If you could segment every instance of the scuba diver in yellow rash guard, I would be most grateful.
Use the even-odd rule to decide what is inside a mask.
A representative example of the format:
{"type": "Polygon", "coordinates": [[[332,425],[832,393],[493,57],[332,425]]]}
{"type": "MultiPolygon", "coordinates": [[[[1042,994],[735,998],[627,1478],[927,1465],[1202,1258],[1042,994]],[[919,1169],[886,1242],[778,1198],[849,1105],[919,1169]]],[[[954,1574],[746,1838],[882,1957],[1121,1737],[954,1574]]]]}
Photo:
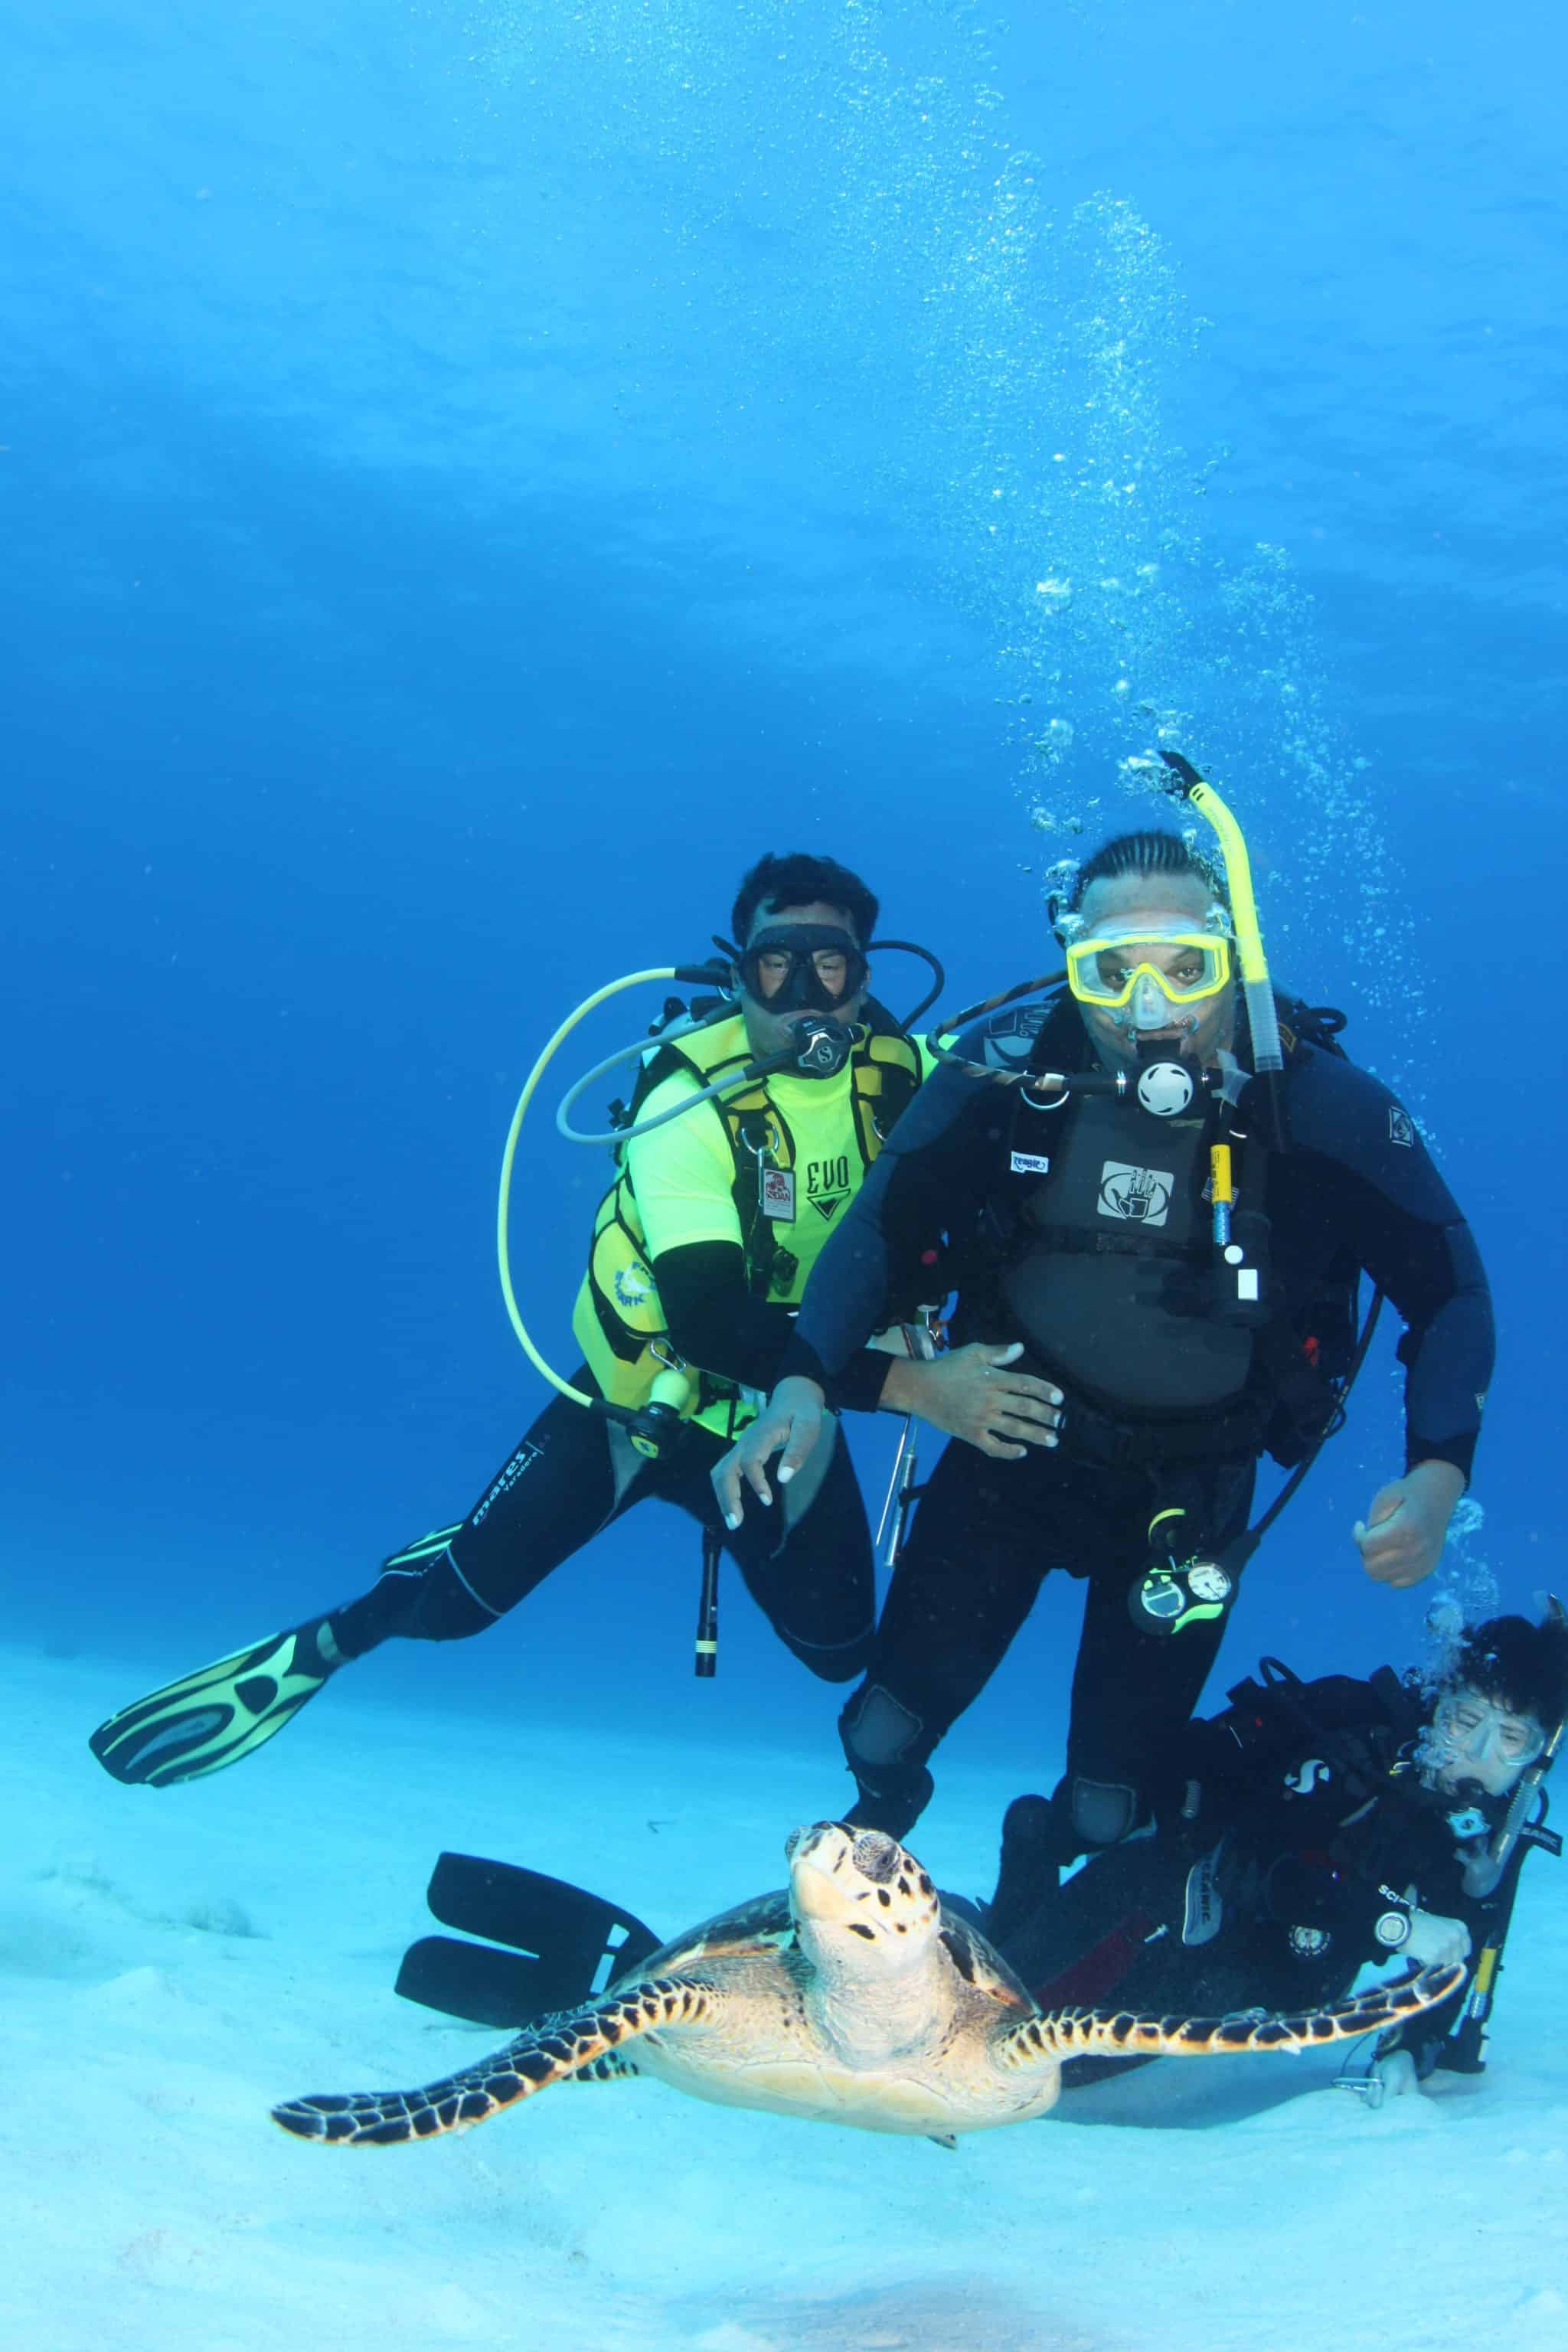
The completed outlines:
{"type": "MultiPolygon", "coordinates": [[[[616,1181],[601,1204],[574,1326],[587,1362],[540,1415],[458,1526],[441,1529],[388,1559],[369,1591],[121,1709],[91,1737],[94,1754],[122,1780],[166,1786],[223,1769],[270,1738],[339,1667],[392,1637],[449,1640],[484,1632],[631,1505],[652,1496],[673,1504],[721,1537],[710,1472],[773,1379],[811,1266],[928,1066],[921,1050],[867,993],[867,957],[879,902],[858,877],[828,858],[767,856],[744,878],[732,912],[737,1011],[658,1039],[645,1057],[616,1181]],[[801,1013],[826,1014],[848,1049],[815,1076],[793,1066],[668,1117],[702,1089],[788,1047],[801,1013]],[[683,1424],[649,1456],[632,1430],[584,1402],[636,1407],[662,1391],[677,1398],[683,1424]]],[[[823,1681],[846,1682],[866,1668],[874,1622],[873,1556],[865,1513],[846,1446],[829,1441],[783,1507],[721,1538],[778,1636],[823,1681]]],[[[991,1447],[998,1402],[1010,1404],[1009,1434],[1047,1443],[1055,1390],[1010,1368],[1019,1350],[975,1344],[932,1361],[900,1361],[868,1348],[858,1381],[863,1397],[991,1447]]]]}

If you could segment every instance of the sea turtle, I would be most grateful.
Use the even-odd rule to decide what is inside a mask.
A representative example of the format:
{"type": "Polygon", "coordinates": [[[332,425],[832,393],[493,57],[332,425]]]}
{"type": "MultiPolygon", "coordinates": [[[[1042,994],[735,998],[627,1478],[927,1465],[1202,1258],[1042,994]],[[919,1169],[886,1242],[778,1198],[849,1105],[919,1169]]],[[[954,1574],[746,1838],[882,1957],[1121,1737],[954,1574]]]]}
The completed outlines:
{"type": "Polygon", "coordinates": [[[333,2144],[390,2144],[461,2130],[562,2080],[648,2074],[701,2099],[880,2131],[941,2138],[1040,2116],[1057,2101],[1063,2059],[1089,2053],[1195,2054],[1302,2048],[1380,2030],[1447,1997],[1463,1972],[1444,1968],[1297,2017],[1250,2013],[1221,2019],[1150,2018],[1074,2008],[1042,2013],[991,1945],[942,1903],[922,1865],[889,1835],[829,1821],[796,1830],[786,1844],[791,1887],[733,1908],[668,1945],[583,2006],[545,2018],[478,2064],[420,2090],[298,2098],[272,2110],[289,2133],[333,2144]]]}

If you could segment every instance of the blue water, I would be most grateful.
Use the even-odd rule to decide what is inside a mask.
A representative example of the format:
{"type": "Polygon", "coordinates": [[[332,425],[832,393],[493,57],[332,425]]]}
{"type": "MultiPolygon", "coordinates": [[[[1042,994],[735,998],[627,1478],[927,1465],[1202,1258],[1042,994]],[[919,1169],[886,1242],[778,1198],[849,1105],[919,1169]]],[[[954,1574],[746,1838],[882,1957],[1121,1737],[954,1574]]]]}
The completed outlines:
{"type": "MultiPolygon", "coordinates": [[[[1125,0],[991,16],[925,0],[664,0],[374,10],[347,0],[232,13],[31,1],[15,12],[0,110],[6,719],[10,1293],[5,1370],[13,1622],[29,1641],[115,1652],[159,1677],[360,1588],[384,1549],[465,1509],[542,1401],[501,1314],[492,1267],[493,1182],[512,1097],[542,1036],[589,988],[627,968],[701,951],[761,847],[814,846],[866,870],[894,929],[944,953],[954,1003],[1048,965],[1038,898],[1051,859],[1140,814],[1118,769],[1166,732],[1223,778],[1253,842],[1266,930],[1282,979],[1353,1011],[1353,1049],[1407,1090],[1480,1237],[1497,1292],[1503,1352],[1476,1486],[1486,1517],[1445,1574],[1518,1606],[1563,1570],[1555,1493],[1564,851],[1552,729],[1563,682],[1560,92],[1568,42],[1545,0],[1496,19],[1450,0],[1258,11],[1215,0],[1125,0]]],[[[806,1682],[731,1591],[719,1684],[690,1681],[696,1544],[682,1524],[647,1509],[481,1643],[379,1654],[365,1681],[470,1705],[821,1738],[826,1801],[838,1785],[831,1695],[806,1682]]],[[[1257,1566],[1222,1670],[1276,1645],[1307,1669],[1414,1654],[1425,1601],[1366,1585],[1347,1528],[1400,1460],[1390,1333],[1342,1438],[1257,1566]]],[[[602,1165],[539,1122],[524,1144],[516,1247],[527,1308],[559,1353],[602,1165]]],[[[1074,1612],[1055,1593],[951,1748],[1047,1774],[1074,1612]]],[[[874,1473],[888,1427],[857,1433],[874,1473]]]]}

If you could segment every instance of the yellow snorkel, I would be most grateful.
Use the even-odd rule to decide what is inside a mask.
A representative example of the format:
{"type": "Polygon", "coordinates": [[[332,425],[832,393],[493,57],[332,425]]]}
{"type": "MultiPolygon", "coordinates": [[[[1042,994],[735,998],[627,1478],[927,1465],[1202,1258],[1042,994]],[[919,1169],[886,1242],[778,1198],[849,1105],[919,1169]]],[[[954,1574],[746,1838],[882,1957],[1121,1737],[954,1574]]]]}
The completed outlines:
{"type": "Polygon", "coordinates": [[[1246,844],[1237,821],[1219,793],[1181,755],[1162,748],[1160,756],[1173,774],[1165,788],[1174,796],[1186,801],[1206,819],[1219,837],[1253,1049],[1254,1068],[1261,1075],[1283,1071],[1284,1062],[1275,1000],[1262,943],[1246,844]]]}

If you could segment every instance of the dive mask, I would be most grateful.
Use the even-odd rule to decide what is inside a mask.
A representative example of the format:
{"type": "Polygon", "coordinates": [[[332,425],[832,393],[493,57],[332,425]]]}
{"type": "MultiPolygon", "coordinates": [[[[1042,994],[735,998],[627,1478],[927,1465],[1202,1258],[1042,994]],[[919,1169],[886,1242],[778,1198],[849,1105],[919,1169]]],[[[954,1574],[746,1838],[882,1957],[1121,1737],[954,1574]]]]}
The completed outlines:
{"type": "Polygon", "coordinates": [[[1103,926],[1091,934],[1065,940],[1068,989],[1077,1001],[1104,1010],[1129,1009],[1133,1027],[1155,1029],[1167,1024],[1171,1008],[1191,1006],[1219,994],[1231,981],[1231,940],[1224,932],[1182,925],[1141,924],[1103,926]]]}
{"type": "Polygon", "coordinates": [[[769,1013],[836,1013],[864,988],[868,976],[867,959],[852,935],[839,927],[781,923],[760,930],[735,961],[737,973],[747,994],[769,1013]]]}
{"type": "Polygon", "coordinates": [[[1463,1685],[1443,1692],[1437,1702],[1432,1721],[1420,1741],[1417,1759],[1424,1776],[1437,1785],[1451,1788],[1465,1780],[1475,1780],[1490,1795],[1505,1795],[1521,1772],[1539,1759],[1546,1747],[1546,1734],[1533,1717],[1515,1712],[1482,1694],[1463,1685]]]}

